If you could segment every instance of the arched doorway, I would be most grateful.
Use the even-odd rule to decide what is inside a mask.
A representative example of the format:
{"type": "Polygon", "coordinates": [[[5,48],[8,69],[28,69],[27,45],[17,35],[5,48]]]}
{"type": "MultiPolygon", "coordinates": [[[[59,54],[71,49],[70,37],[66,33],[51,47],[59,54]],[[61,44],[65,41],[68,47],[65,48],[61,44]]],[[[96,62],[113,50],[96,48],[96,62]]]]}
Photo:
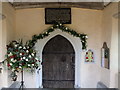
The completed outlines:
{"type": "Polygon", "coordinates": [[[43,50],[42,55],[43,53],[42,57],[43,61],[42,68],[42,76],[43,88],[74,88],[75,80],[75,53],[74,49],[72,45],[67,39],[60,35],[58,35],[54,37],[47,42],[43,50]]]}
{"type": "MultiPolygon", "coordinates": [[[[38,41],[35,46],[35,49],[38,51],[37,56],[41,58],[41,61],[43,61],[43,55],[42,53],[45,46],[47,42],[51,40],[53,38],[58,35],[60,35],[66,38],[72,45],[75,51],[75,80],[74,87],[76,88],[80,88],[81,86],[81,79],[82,81],[81,76],[81,62],[82,56],[83,52],[82,54],[82,48],[81,50],[82,46],[80,39],[76,37],[74,37],[71,35],[65,32],[60,31],[62,30],[57,29],[53,32],[47,37],[43,39],[39,40],[38,41]]],[[[43,74],[42,66],[39,67],[42,69],[37,69],[36,72],[35,77],[36,81],[35,79],[36,84],[36,88],[43,88],[43,79],[41,78],[43,78],[42,74],[43,76],[42,72],[43,74]]]]}

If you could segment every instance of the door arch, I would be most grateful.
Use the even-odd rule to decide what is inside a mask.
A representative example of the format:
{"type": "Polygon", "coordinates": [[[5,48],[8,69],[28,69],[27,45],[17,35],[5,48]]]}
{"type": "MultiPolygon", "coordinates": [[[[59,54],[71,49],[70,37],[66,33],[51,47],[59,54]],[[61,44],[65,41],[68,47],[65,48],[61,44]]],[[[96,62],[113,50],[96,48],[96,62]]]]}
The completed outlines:
{"type": "MultiPolygon", "coordinates": [[[[76,88],[80,88],[81,82],[81,73],[80,75],[81,69],[81,60],[82,56],[81,58],[82,54],[82,47],[81,40],[79,38],[75,37],[74,37],[71,35],[65,32],[60,31],[62,30],[57,29],[53,32],[51,32],[51,34],[47,37],[43,39],[37,41],[36,46],[35,44],[35,49],[38,51],[37,56],[40,57],[40,58],[42,62],[42,54],[44,47],[49,40],[54,37],[58,35],[60,35],[66,38],[72,45],[75,51],[75,80],[74,87],[76,88]]],[[[36,77],[36,88],[42,88],[43,87],[42,76],[42,66],[40,66],[41,69],[36,70],[35,79],[36,77]]]]}
{"type": "Polygon", "coordinates": [[[43,55],[42,54],[43,58],[42,56],[43,61],[42,68],[42,76],[43,88],[74,88],[75,76],[75,53],[74,49],[72,45],[67,39],[60,35],[58,35],[54,37],[47,42],[44,48],[42,53],[43,55]]]}

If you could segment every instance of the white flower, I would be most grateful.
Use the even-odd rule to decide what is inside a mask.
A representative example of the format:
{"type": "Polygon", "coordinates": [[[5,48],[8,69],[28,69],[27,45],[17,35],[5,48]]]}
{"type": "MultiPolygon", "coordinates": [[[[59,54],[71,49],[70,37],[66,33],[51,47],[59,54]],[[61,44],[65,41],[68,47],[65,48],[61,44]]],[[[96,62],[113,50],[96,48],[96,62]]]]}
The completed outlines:
{"type": "Polygon", "coordinates": [[[62,25],[61,23],[60,26],[62,25]]]}
{"type": "Polygon", "coordinates": [[[27,65],[30,66],[30,64],[27,65]]]}
{"type": "Polygon", "coordinates": [[[26,59],[26,57],[23,57],[23,59],[26,59]]]}
{"type": "Polygon", "coordinates": [[[34,66],[34,64],[31,65],[34,66]]]}
{"type": "Polygon", "coordinates": [[[31,55],[29,55],[29,58],[31,58],[31,55]]]}
{"type": "Polygon", "coordinates": [[[30,51],[26,50],[27,53],[30,51]]]}
{"type": "Polygon", "coordinates": [[[88,38],[87,34],[86,37],[87,38],[88,38]]]}
{"type": "Polygon", "coordinates": [[[17,60],[12,61],[15,63],[17,60]]]}
{"type": "Polygon", "coordinates": [[[33,52],[32,55],[33,56],[34,56],[33,52]]]}
{"type": "Polygon", "coordinates": [[[26,49],[26,47],[22,48],[25,49],[26,49]]]}
{"type": "Polygon", "coordinates": [[[12,57],[11,61],[15,60],[13,59],[12,57]]]}
{"type": "Polygon", "coordinates": [[[28,59],[25,60],[28,61],[28,59]]]}
{"type": "Polygon", "coordinates": [[[8,56],[12,56],[13,55],[10,51],[10,55],[9,53],[8,56]]]}
{"type": "Polygon", "coordinates": [[[20,53],[20,56],[22,56],[22,53],[20,53]]]}
{"type": "Polygon", "coordinates": [[[17,47],[17,45],[14,46],[17,47]]]}
{"type": "Polygon", "coordinates": [[[82,42],[84,42],[83,39],[82,42]]]}
{"type": "Polygon", "coordinates": [[[21,49],[23,47],[21,46],[18,48],[21,49]]]}
{"type": "Polygon", "coordinates": [[[20,65],[19,68],[22,68],[20,65]]]}
{"type": "Polygon", "coordinates": [[[34,58],[37,60],[38,60],[38,58],[34,58]]]}
{"type": "Polygon", "coordinates": [[[12,63],[9,64],[12,65],[12,63]]]}

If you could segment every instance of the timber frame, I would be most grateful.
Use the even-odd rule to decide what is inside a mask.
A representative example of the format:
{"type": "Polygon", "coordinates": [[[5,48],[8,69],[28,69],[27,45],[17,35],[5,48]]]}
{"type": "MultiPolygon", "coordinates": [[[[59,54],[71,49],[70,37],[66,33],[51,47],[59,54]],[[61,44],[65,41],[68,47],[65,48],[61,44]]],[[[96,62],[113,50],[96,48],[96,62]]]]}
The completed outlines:
{"type": "Polygon", "coordinates": [[[102,2],[12,2],[14,3],[9,3],[16,9],[20,9],[35,8],[53,8],[54,5],[54,8],[69,8],[73,7],[80,8],[92,9],[99,10],[103,10],[104,8],[104,3],[102,2]]]}

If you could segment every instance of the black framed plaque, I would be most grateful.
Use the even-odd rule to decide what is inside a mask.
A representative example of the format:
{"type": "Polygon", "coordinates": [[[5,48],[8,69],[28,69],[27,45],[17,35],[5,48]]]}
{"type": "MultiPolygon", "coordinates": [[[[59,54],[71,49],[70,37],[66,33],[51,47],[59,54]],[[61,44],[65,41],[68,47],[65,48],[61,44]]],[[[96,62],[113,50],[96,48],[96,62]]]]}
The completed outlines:
{"type": "Polygon", "coordinates": [[[71,24],[71,8],[45,8],[45,24],[54,24],[55,22],[59,22],[63,24],[71,24]]]}

